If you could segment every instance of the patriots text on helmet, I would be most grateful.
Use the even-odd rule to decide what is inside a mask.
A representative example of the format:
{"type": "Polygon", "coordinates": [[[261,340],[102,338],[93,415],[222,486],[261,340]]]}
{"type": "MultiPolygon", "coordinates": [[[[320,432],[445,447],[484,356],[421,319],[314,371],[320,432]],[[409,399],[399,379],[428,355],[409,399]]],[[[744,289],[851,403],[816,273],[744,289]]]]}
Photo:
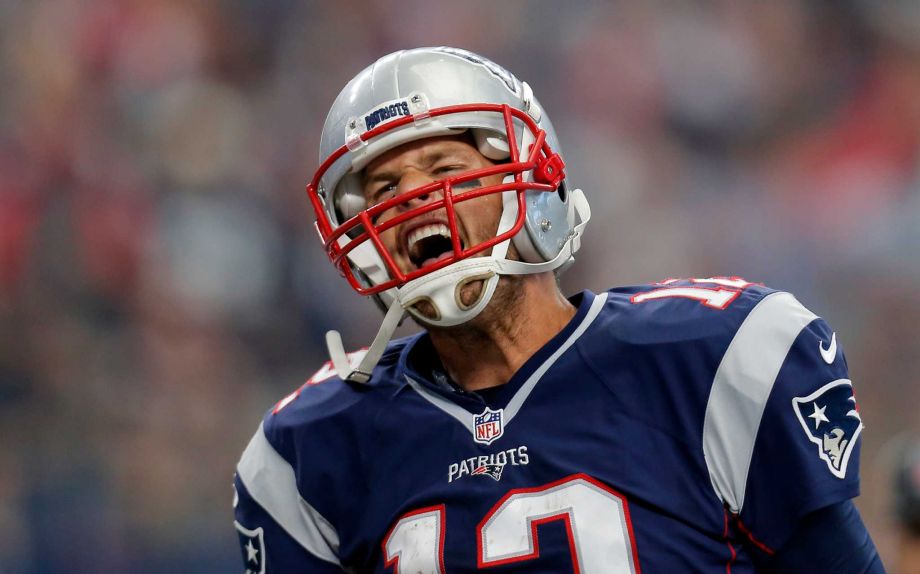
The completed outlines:
{"type": "Polygon", "coordinates": [[[372,129],[384,121],[398,117],[407,116],[411,114],[407,102],[402,101],[381,107],[364,116],[364,120],[367,130],[372,129]]]}

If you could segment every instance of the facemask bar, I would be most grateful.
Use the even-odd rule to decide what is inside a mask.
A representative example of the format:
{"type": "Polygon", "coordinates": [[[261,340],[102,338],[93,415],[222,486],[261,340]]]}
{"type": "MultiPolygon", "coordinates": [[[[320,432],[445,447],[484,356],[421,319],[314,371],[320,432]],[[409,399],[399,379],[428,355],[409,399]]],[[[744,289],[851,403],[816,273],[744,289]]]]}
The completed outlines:
{"type": "Polygon", "coordinates": [[[323,162],[306,190],[317,217],[316,225],[328,255],[356,291],[363,295],[372,295],[403,285],[412,280],[489,249],[517,234],[525,223],[525,191],[530,190],[555,192],[564,177],[564,163],[545,141],[546,134],[527,113],[507,105],[489,104],[470,104],[439,108],[426,112],[424,118],[405,117],[377,127],[362,134],[359,141],[351,141],[339,148],[323,162]],[[334,228],[324,204],[335,200],[331,197],[322,197],[318,192],[321,179],[330,166],[345,154],[372,138],[412,122],[449,114],[468,112],[502,113],[510,154],[509,161],[440,180],[411,190],[366,209],[334,228]],[[449,257],[408,273],[401,272],[392,256],[382,243],[380,234],[408,220],[443,208],[447,214],[453,253],[449,257]],[[465,249],[461,246],[454,205],[458,203],[471,200],[488,194],[514,191],[517,199],[517,218],[511,228],[493,238],[465,249]],[[357,278],[347,255],[365,241],[370,241],[388,269],[391,279],[376,285],[366,286],[357,278]],[[376,216],[418,197],[441,192],[441,198],[396,216],[378,225],[373,222],[376,216]],[[458,184],[496,174],[513,174],[513,182],[506,178],[504,183],[454,194],[453,187],[458,184]],[[514,119],[520,120],[535,137],[525,160],[521,161],[514,131],[514,119]],[[533,171],[533,181],[524,182],[523,173],[533,171]],[[360,231],[353,239],[347,236],[360,231]]]}

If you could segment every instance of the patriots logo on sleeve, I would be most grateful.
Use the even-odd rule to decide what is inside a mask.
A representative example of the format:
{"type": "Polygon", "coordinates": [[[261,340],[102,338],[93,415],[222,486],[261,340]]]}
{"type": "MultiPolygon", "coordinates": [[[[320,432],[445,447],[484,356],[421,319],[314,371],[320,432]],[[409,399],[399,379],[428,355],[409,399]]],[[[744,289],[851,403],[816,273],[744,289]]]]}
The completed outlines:
{"type": "Polygon", "coordinates": [[[819,458],[825,462],[833,475],[841,479],[845,477],[849,459],[859,435],[864,427],[857,408],[851,381],[844,379],[840,379],[827,384],[808,396],[793,398],[792,405],[796,415],[809,440],[817,446],[819,458]]]}
{"type": "Polygon", "coordinates": [[[244,527],[238,522],[234,521],[234,524],[239,533],[240,542],[246,567],[245,574],[265,574],[264,543],[264,533],[261,527],[251,530],[244,527]]]}

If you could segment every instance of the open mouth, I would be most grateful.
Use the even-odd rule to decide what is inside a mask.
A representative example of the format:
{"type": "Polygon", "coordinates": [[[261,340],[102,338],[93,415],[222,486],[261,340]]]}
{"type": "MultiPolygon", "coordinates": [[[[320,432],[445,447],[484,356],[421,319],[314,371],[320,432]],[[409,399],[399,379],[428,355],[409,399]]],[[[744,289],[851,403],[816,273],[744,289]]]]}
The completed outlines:
{"type": "Polygon", "coordinates": [[[412,264],[418,269],[442,260],[453,255],[453,248],[450,230],[447,225],[440,223],[423,225],[411,231],[407,236],[407,253],[412,264]]]}

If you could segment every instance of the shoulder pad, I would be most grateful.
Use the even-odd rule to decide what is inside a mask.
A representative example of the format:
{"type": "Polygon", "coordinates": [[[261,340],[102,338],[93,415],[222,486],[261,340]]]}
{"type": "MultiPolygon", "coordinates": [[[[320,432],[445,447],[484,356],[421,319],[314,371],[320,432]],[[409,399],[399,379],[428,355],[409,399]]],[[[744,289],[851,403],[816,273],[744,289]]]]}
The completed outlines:
{"type": "Polygon", "coordinates": [[[618,330],[622,337],[636,343],[679,341],[711,337],[731,337],[749,312],[766,296],[777,291],[758,283],[753,283],[738,277],[709,277],[711,278],[669,279],[656,283],[619,288],[611,290],[610,303],[619,307],[618,320],[622,328],[618,330]]]}
{"type": "MultiPolygon", "coordinates": [[[[375,368],[370,379],[365,383],[344,382],[337,374],[331,360],[326,362],[298,388],[277,402],[266,416],[266,424],[274,416],[290,410],[301,410],[307,405],[314,405],[306,409],[322,413],[339,412],[343,405],[351,404],[353,398],[361,397],[367,389],[385,387],[394,382],[395,370],[400,354],[411,338],[401,338],[390,343],[375,368]]],[[[349,362],[352,366],[358,365],[367,352],[367,347],[347,354],[349,362]]],[[[300,412],[295,418],[302,416],[304,412],[300,412]]],[[[289,418],[286,413],[283,418],[289,418]]]]}

